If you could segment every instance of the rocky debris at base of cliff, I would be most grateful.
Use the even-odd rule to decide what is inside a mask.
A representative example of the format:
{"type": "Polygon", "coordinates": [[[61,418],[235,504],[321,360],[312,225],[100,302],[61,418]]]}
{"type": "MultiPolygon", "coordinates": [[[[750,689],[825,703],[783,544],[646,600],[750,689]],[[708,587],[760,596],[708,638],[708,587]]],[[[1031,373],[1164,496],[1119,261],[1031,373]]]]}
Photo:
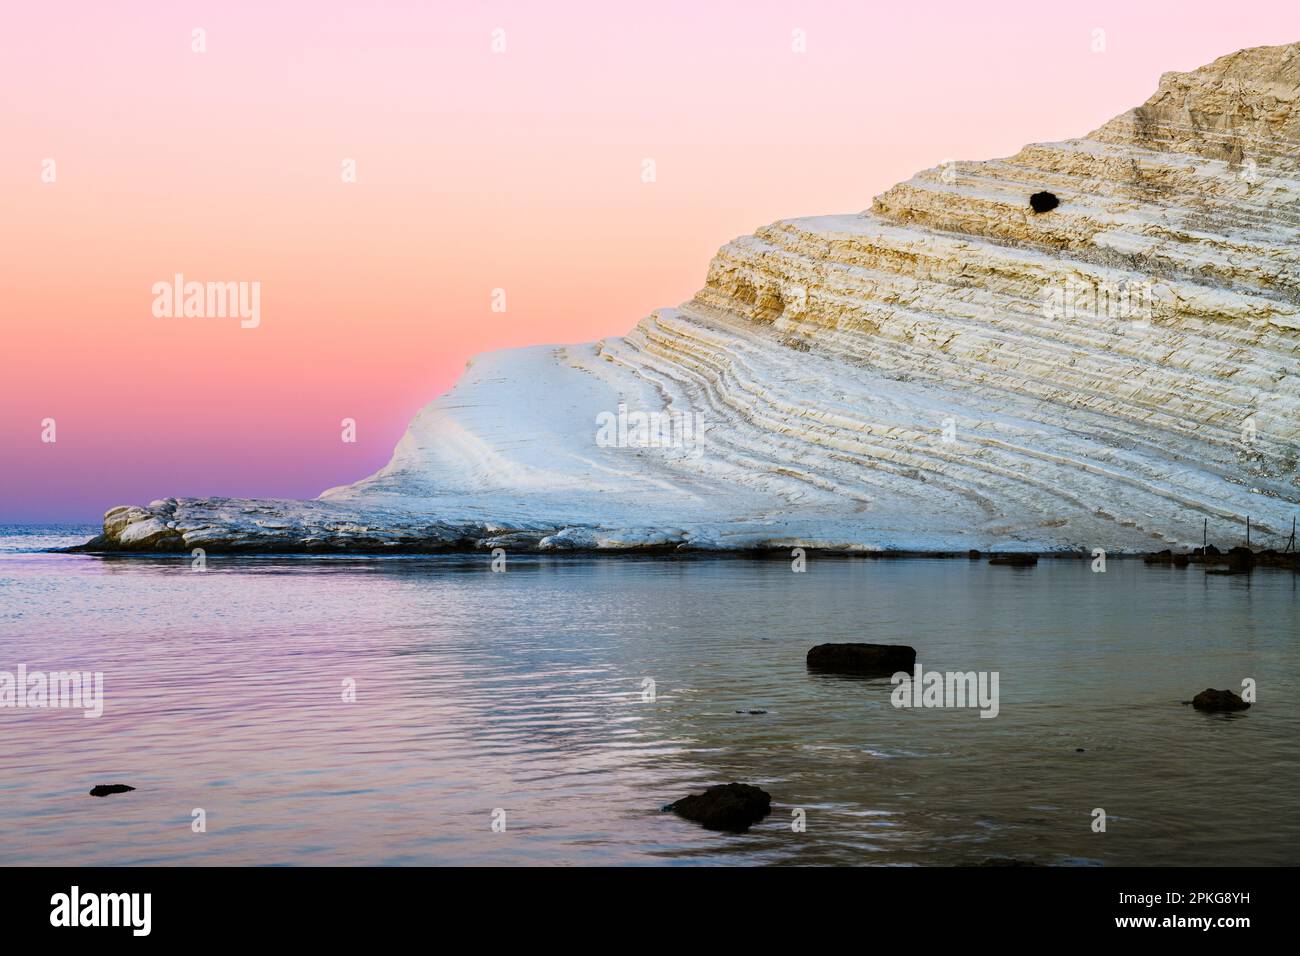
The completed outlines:
{"type": "Polygon", "coordinates": [[[1012,554],[998,554],[991,557],[988,563],[992,566],[1033,567],[1037,565],[1038,559],[1037,555],[1031,554],[1012,554]]]}

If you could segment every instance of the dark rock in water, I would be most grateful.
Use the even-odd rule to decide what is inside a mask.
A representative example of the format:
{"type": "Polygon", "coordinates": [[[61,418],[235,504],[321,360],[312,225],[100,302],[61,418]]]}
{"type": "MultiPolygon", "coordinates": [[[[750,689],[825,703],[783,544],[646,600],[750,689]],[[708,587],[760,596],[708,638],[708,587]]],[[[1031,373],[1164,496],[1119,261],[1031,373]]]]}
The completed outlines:
{"type": "Polygon", "coordinates": [[[663,807],[664,812],[673,812],[686,819],[699,823],[707,829],[731,832],[744,832],[768,815],[771,809],[771,796],[757,786],[734,783],[709,787],[701,794],[688,796],[663,807]]]}
{"type": "Polygon", "coordinates": [[[989,565],[1024,567],[1036,566],[1038,560],[1036,555],[1016,553],[1010,553],[995,555],[990,558],[989,565]]]}
{"type": "Polygon", "coordinates": [[[1003,857],[991,857],[984,860],[980,865],[984,867],[1039,867],[1043,865],[1034,861],[1003,857]]]}
{"type": "Polygon", "coordinates": [[[1150,554],[1144,556],[1144,563],[1151,565],[1171,565],[1175,567],[1187,567],[1192,556],[1184,553],[1175,554],[1169,548],[1162,551],[1150,554]]]}
{"type": "Polygon", "coordinates": [[[88,793],[92,796],[99,797],[105,797],[113,794],[129,792],[137,789],[128,785],[116,784],[110,785],[97,785],[88,793]]]}
{"type": "Polygon", "coordinates": [[[747,710],[736,710],[735,714],[759,715],[763,715],[767,714],[767,710],[757,709],[751,709],[747,710]]]}
{"type": "Polygon", "coordinates": [[[1231,548],[1227,555],[1228,567],[1233,570],[1248,570],[1254,567],[1256,560],[1255,554],[1251,549],[1239,546],[1231,548]]]}
{"type": "Polygon", "coordinates": [[[916,651],[911,646],[862,643],[835,643],[818,645],[808,652],[806,662],[808,669],[839,673],[891,675],[898,671],[911,671],[915,665],[916,651]]]}
{"type": "Polygon", "coordinates": [[[1206,711],[1241,711],[1249,708],[1251,704],[1244,701],[1231,690],[1217,690],[1208,688],[1195,696],[1192,701],[1192,706],[1196,709],[1206,711]]]}
{"type": "Polygon", "coordinates": [[[1041,213],[1053,210],[1059,206],[1059,200],[1057,196],[1050,192],[1043,191],[1032,194],[1030,198],[1030,204],[1035,213],[1041,213]]]}
{"type": "Polygon", "coordinates": [[[1078,753],[1082,753],[1086,752],[1085,748],[1076,748],[1075,752],[1078,753]]]}

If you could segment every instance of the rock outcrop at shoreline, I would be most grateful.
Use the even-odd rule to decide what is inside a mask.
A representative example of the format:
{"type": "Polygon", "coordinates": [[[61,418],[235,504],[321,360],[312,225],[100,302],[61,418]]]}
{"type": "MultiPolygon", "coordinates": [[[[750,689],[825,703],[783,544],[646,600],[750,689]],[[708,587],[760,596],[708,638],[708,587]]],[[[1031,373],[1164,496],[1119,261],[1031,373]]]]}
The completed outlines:
{"type": "Polygon", "coordinates": [[[453,390],[418,413],[384,470],[304,502],[176,498],[108,512],[103,533],[86,550],[403,551],[500,547],[523,550],[821,548],[847,550],[1151,552],[1200,544],[1205,518],[1219,537],[1238,537],[1248,514],[1259,541],[1287,533],[1300,496],[1300,161],[1300,44],[1243,50],[1188,73],[1168,73],[1151,99],[1078,140],[1030,145],[1008,159],[944,164],[887,190],[862,214],[784,220],[728,243],[715,255],[704,288],[687,304],[653,313],[626,335],[586,345],[515,350],[476,358],[453,390]]]}

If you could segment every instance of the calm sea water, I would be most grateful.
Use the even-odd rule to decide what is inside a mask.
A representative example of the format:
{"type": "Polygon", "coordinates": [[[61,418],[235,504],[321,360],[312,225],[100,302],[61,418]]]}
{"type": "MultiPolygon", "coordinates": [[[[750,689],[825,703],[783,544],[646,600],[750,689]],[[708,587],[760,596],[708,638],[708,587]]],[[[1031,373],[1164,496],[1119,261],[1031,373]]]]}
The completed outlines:
{"type": "Polygon", "coordinates": [[[1055,864],[1300,864],[1299,580],[1288,572],[1226,578],[1114,560],[1102,575],[1083,561],[1044,561],[1029,571],[954,560],[812,560],[800,575],[786,561],[509,558],[507,573],[490,573],[487,558],[210,558],[205,573],[191,572],[188,558],[104,558],[32,552],[85,539],[96,529],[0,529],[0,669],[103,671],[106,705],[98,721],[74,711],[0,709],[0,864],[833,864],[973,864],[997,856],[1055,864]],[[814,643],[858,640],[913,644],[925,669],[999,672],[1000,715],[982,720],[976,710],[898,710],[889,704],[890,682],[809,675],[803,657],[814,643]],[[734,780],[759,784],[773,795],[774,813],[744,836],[707,832],[658,808],[706,785],[734,780]],[[1257,680],[1260,702],[1244,716],[1207,716],[1179,703],[1207,686],[1239,688],[1243,676],[1257,680]],[[122,782],[139,789],[101,800],[87,795],[92,785],[122,782]],[[207,833],[192,832],[193,809],[206,811],[207,833]],[[1106,833],[1092,832],[1094,808],[1106,810],[1106,833]],[[806,831],[791,830],[796,808],[806,812],[806,831]],[[505,832],[491,829],[496,809],[505,810],[505,832]],[[356,702],[343,702],[345,681],[355,681],[356,702]]]}

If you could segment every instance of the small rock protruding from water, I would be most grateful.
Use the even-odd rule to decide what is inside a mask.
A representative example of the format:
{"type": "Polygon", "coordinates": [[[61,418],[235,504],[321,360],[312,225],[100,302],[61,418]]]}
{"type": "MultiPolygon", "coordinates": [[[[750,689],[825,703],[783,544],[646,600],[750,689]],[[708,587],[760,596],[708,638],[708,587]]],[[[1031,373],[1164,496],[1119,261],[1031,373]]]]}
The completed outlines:
{"type": "Polygon", "coordinates": [[[1230,690],[1219,690],[1208,688],[1195,696],[1192,701],[1192,706],[1198,710],[1213,712],[1226,712],[1247,710],[1252,705],[1230,690]]]}
{"type": "Polygon", "coordinates": [[[1005,553],[993,555],[989,560],[989,564],[995,566],[1029,567],[1036,566],[1038,560],[1037,555],[1020,553],[1005,553]]]}
{"type": "Polygon", "coordinates": [[[836,673],[891,675],[899,671],[911,671],[915,665],[916,651],[911,646],[865,643],[832,643],[814,646],[807,654],[806,663],[808,669],[836,673]]]}
{"type": "Polygon", "coordinates": [[[137,788],[122,784],[112,784],[110,785],[95,785],[89,792],[90,796],[101,797],[105,797],[115,794],[129,792],[137,788]]]}
{"type": "Polygon", "coordinates": [[[729,832],[744,832],[768,815],[771,809],[771,796],[759,787],[735,782],[728,784],[709,787],[701,794],[687,796],[663,807],[663,812],[672,812],[688,820],[699,823],[706,829],[729,832]]]}

